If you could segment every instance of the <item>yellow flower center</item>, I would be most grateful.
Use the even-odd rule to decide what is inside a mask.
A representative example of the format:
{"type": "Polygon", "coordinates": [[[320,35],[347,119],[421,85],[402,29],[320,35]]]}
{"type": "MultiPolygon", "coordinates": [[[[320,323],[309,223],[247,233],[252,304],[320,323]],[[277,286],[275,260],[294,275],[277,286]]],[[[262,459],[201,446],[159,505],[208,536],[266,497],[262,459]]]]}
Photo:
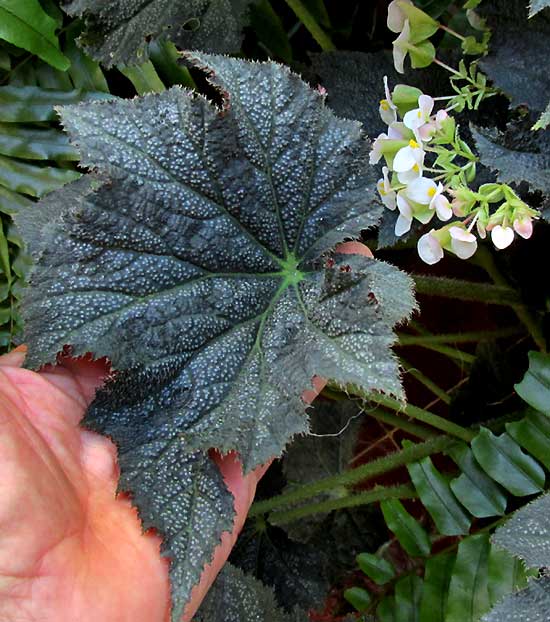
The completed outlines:
{"type": "Polygon", "coordinates": [[[409,146],[413,148],[414,149],[419,148],[419,144],[414,140],[412,138],[409,142],[409,146]]]}
{"type": "Polygon", "coordinates": [[[420,119],[422,117],[422,113],[419,109],[416,116],[420,119]]]}
{"type": "Polygon", "coordinates": [[[418,164],[415,163],[412,168],[413,171],[415,172],[419,172],[419,168],[418,164]]]}
{"type": "Polygon", "coordinates": [[[430,197],[434,197],[436,193],[436,189],[432,187],[428,189],[428,196],[430,197]]]}
{"type": "Polygon", "coordinates": [[[382,99],[381,101],[380,99],[380,107],[385,111],[389,110],[390,108],[389,103],[386,99],[382,99]]]}

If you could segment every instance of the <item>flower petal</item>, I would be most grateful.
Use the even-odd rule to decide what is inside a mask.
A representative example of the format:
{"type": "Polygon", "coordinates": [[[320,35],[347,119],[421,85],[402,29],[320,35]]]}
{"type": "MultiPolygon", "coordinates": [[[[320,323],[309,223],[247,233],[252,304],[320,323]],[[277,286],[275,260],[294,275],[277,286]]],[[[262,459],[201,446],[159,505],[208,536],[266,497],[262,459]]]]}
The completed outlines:
{"type": "Polygon", "coordinates": [[[404,13],[399,5],[399,0],[394,0],[388,5],[387,24],[388,28],[394,33],[398,33],[402,31],[406,17],[404,13]]]}
{"type": "Polygon", "coordinates": [[[422,205],[429,205],[437,189],[436,183],[431,179],[423,177],[418,177],[409,183],[407,189],[407,196],[413,201],[422,205]]]}
{"type": "Polygon", "coordinates": [[[394,231],[396,236],[400,236],[408,232],[411,228],[412,218],[408,218],[400,214],[396,222],[394,231]]]}
{"type": "Polygon", "coordinates": [[[514,220],[513,224],[513,228],[522,238],[527,239],[531,237],[533,230],[533,223],[530,217],[525,217],[523,218],[514,220]]]}
{"type": "Polygon", "coordinates": [[[466,228],[456,226],[452,226],[449,230],[449,234],[453,240],[469,243],[477,242],[475,236],[470,232],[465,229],[466,228]]]}
{"type": "Polygon", "coordinates": [[[431,234],[435,230],[432,230],[419,238],[417,246],[418,253],[422,261],[430,265],[435,264],[443,258],[444,254],[443,250],[437,238],[431,234]]]}
{"type": "Polygon", "coordinates": [[[443,221],[446,221],[450,219],[453,213],[450,204],[449,200],[443,194],[438,194],[434,197],[433,202],[438,218],[443,221]]]}
{"type": "Polygon", "coordinates": [[[509,246],[512,242],[514,238],[514,230],[509,227],[503,227],[500,225],[496,225],[491,231],[491,238],[494,245],[497,249],[501,250],[509,246]]]}
{"type": "Polygon", "coordinates": [[[434,106],[434,100],[430,95],[421,94],[418,100],[419,108],[425,121],[427,121],[430,116],[434,106]]]}

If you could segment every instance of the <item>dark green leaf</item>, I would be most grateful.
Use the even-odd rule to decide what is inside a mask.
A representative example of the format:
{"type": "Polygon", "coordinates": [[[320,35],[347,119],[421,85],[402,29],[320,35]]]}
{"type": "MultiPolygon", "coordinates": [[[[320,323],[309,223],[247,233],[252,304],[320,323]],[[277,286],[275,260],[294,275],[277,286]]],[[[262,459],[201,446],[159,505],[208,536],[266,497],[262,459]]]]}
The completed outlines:
{"type": "Polygon", "coordinates": [[[548,622],[548,614],[550,610],[550,577],[543,577],[536,581],[530,581],[527,588],[515,594],[508,595],[505,599],[501,600],[490,612],[482,618],[482,622],[548,622]]]}
{"type": "MultiPolygon", "coordinates": [[[[550,153],[546,150],[546,146],[532,150],[518,149],[511,146],[506,146],[503,135],[496,129],[482,129],[470,126],[482,163],[489,168],[497,171],[498,180],[505,183],[520,183],[525,180],[532,188],[550,194],[550,153]]],[[[547,142],[545,137],[540,138],[547,142]]]]}
{"type": "Polygon", "coordinates": [[[447,553],[441,553],[427,560],[424,573],[424,582],[420,607],[420,611],[419,622],[445,622],[445,616],[449,587],[455,560],[455,554],[451,552],[447,553]]]}
{"type": "Polygon", "coordinates": [[[31,200],[18,193],[8,190],[0,185],[0,212],[10,215],[17,213],[21,208],[28,207],[32,204],[31,200]]]}
{"type": "Polygon", "coordinates": [[[33,60],[35,61],[30,63],[34,66],[37,86],[45,89],[60,90],[67,91],[72,90],[73,85],[67,72],[62,72],[39,60],[33,60]]]}
{"type": "Polygon", "coordinates": [[[5,40],[34,54],[61,71],[65,71],[69,66],[69,60],[60,52],[58,38],[55,33],[56,23],[42,8],[38,0],[0,0],[0,38],[5,40]]]}
{"type": "Polygon", "coordinates": [[[75,20],[68,28],[65,35],[67,40],[64,51],[71,63],[68,72],[75,88],[90,91],[102,92],[109,93],[109,88],[106,79],[98,63],[85,54],[76,44],[76,39],[82,31],[82,24],[75,20]]]}
{"type": "Polygon", "coordinates": [[[212,447],[238,451],[247,471],[281,453],[291,436],[308,428],[301,395],[315,374],[346,384],[402,395],[398,368],[389,348],[396,338],[391,329],[414,308],[410,279],[391,266],[367,258],[337,255],[326,268],[320,258],[343,240],[376,223],[381,207],[371,199],[374,181],[367,157],[368,147],[356,123],[338,119],[324,105],[323,99],[282,66],[200,55],[194,61],[208,67],[221,92],[228,93],[223,111],[180,87],[139,99],[85,104],[63,110],[62,117],[87,166],[97,169],[102,179],[85,178],[42,202],[39,210],[19,215],[18,222],[38,262],[25,302],[29,366],[53,359],[66,342],[76,354],[89,351],[108,356],[119,373],[97,396],[86,417],[85,425],[114,439],[119,448],[122,489],[131,491],[146,527],[154,525],[164,537],[164,550],[172,559],[173,617],[176,621],[221,532],[231,520],[231,501],[205,452],[212,447]]]}
{"type": "Polygon", "coordinates": [[[404,550],[411,556],[425,556],[429,554],[431,549],[431,544],[427,533],[418,522],[406,510],[401,502],[396,499],[382,501],[381,508],[388,528],[394,533],[404,550]]]}
{"type": "Polygon", "coordinates": [[[292,61],[292,49],[286,32],[279,16],[274,10],[269,0],[260,0],[257,4],[251,7],[251,26],[261,42],[276,59],[277,57],[289,65],[292,61]]]}
{"type": "Polygon", "coordinates": [[[377,620],[379,622],[397,622],[395,598],[392,596],[388,596],[383,599],[378,606],[376,610],[377,620]]]}
{"type": "Polygon", "coordinates": [[[456,535],[469,533],[470,519],[462,507],[458,502],[447,482],[434,466],[430,458],[426,458],[421,461],[407,466],[408,471],[422,502],[432,517],[440,533],[446,535],[456,535]]]}
{"type": "Polygon", "coordinates": [[[286,614],[277,608],[273,594],[270,590],[255,579],[246,575],[242,571],[226,563],[208,594],[199,611],[194,618],[195,622],[307,622],[308,618],[306,614],[297,610],[290,614],[286,614]]]}
{"type": "Polygon", "coordinates": [[[353,587],[345,590],[343,594],[345,600],[349,602],[353,607],[359,611],[364,611],[368,608],[371,603],[371,599],[370,595],[368,591],[362,588],[358,587],[353,587]]]}
{"type": "Polygon", "coordinates": [[[488,574],[489,580],[489,599],[492,606],[509,593],[525,588],[527,584],[527,578],[523,562],[506,551],[501,550],[492,545],[489,556],[488,574]]]}
{"type": "Polygon", "coordinates": [[[515,385],[515,389],[519,396],[530,405],[537,410],[547,415],[550,415],[550,355],[533,351],[529,353],[529,367],[521,382],[515,385]]]}
{"type": "Polygon", "coordinates": [[[91,56],[108,67],[117,64],[133,64],[146,61],[146,40],[168,37],[181,49],[197,49],[209,52],[231,53],[239,50],[242,38],[242,29],[247,20],[249,7],[254,0],[151,0],[145,3],[137,3],[133,0],[65,0],[64,8],[71,15],[84,16],[87,27],[79,41],[91,56]]]}
{"type": "Polygon", "coordinates": [[[413,574],[409,574],[396,582],[395,587],[395,622],[419,622],[420,601],[422,594],[423,583],[420,577],[413,574]]]}
{"type": "Polygon", "coordinates": [[[154,66],[150,61],[137,65],[123,67],[119,67],[120,71],[131,81],[136,91],[139,95],[143,95],[147,93],[160,93],[165,90],[165,86],[157,73],[154,66]]]}
{"type": "Polygon", "coordinates": [[[103,93],[86,92],[82,90],[64,91],[54,91],[31,86],[16,87],[11,85],[0,87],[0,122],[25,122],[52,121],[57,119],[57,114],[54,108],[56,106],[70,104],[97,99],[109,99],[113,96],[103,93]]]}
{"type": "Polygon", "coordinates": [[[481,469],[474,457],[470,448],[465,444],[457,444],[452,449],[449,454],[460,468],[462,473],[459,477],[452,480],[450,484],[452,491],[458,499],[468,510],[474,516],[480,518],[505,514],[507,499],[501,488],[481,469]]]}
{"type": "Polygon", "coordinates": [[[10,124],[0,123],[0,154],[19,158],[43,160],[78,160],[79,156],[77,150],[69,144],[68,137],[60,131],[52,128],[24,127],[18,124],[10,124]]]}
{"type": "Polygon", "coordinates": [[[533,567],[550,566],[550,494],[546,493],[514,513],[512,517],[502,526],[497,529],[493,537],[494,543],[524,560],[528,566],[533,567]]]}
{"type": "Polygon", "coordinates": [[[525,454],[510,436],[505,433],[497,437],[488,429],[483,427],[471,444],[475,458],[486,473],[512,494],[516,496],[525,496],[539,492],[543,489],[545,481],[545,474],[540,465],[531,457],[525,454]]]}
{"type": "Polygon", "coordinates": [[[379,585],[382,585],[390,581],[395,575],[395,570],[390,562],[373,554],[367,553],[362,553],[357,556],[357,562],[362,572],[379,585]]]}
{"type": "Polygon", "coordinates": [[[550,418],[546,415],[536,412],[532,412],[525,418],[520,421],[509,423],[505,426],[509,435],[530,454],[543,464],[546,468],[550,470],[550,418]]]}
{"type": "Polygon", "coordinates": [[[30,164],[17,160],[0,156],[0,184],[9,190],[16,192],[25,194],[36,197],[41,197],[80,177],[80,173],[70,169],[62,169],[57,167],[47,166],[38,167],[38,165],[30,164]]]}
{"type": "Polygon", "coordinates": [[[488,562],[490,546],[488,534],[478,534],[467,538],[459,544],[449,589],[445,622],[478,622],[479,618],[490,609],[488,583],[488,562]]]}

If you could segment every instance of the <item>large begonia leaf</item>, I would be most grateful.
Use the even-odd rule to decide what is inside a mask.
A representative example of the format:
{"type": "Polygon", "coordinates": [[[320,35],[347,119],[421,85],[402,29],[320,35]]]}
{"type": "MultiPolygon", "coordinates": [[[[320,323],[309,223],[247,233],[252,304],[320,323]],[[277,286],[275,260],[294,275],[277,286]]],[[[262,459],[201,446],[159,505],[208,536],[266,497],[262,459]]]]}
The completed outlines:
{"type": "Polygon", "coordinates": [[[302,610],[296,610],[288,614],[277,607],[273,592],[259,581],[241,571],[230,564],[226,564],[209,592],[196,617],[194,618],[196,622],[307,622],[308,616],[302,610]]]}
{"type": "Polygon", "coordinates": [[[550,8],[550,0],[531,0],[529,7],[529,16],[531,17],[542,10],[546,8],[550,8]]]}
{"type": "Polygon", "coordinates": [[[146,41],[160,37],[168,37],[181,49],[200,49],[208,52],[229,53],[237,51],[241,47],[242,30],[247,20],[249,7],[256,0],[65,0],[64,10],[71,15],[84,16],[87,26],[80,40],[86,51],[97,60],[109,67],[115,64],[133,64],[143,62],[146,51],[146,41]]]}
{"type": "Polygon", "coordinates": [[[531,580],[526,588],[516,593],[508,595],[503,599],[487,614],[482,618],[482,622],[547,622],[550,609],[550,577],[545,576],[537,580],[531,580]]]}
{"type": "Polygon", "coordinates": [[[505,183],[520,183],[525,180],[534,189],[550,195],[550,139],[544,134],[535,135],[528,145],[506,140],[506,136],[497,130],[476,128],[472,126],[471,130],[482,163],[489,168],[497,171],[498,180],[505,183]]]}
{"type": "Polygon", "coordinates": [[[528,567],[550,567],[550,493],[542,495],[516,512],[506,523],[497,529],[493,537],[493,542],[513,554],[523,559],[528,567]]]}
{"type": "Polygon", "coordinates": [[[540,114],[549,103],[550,83],[550,73],[548,69],[548,39],[550,35],[550,13],[546,10],[529,19],[526,0],[492,0],[482,3],[479,10],[487,20],[492,33],[489,55],[480,61],[482,68],[494,82],[496,86],[504,91],[510,98],[514,106],[525,104],[534,112],[540,114]]]}
{"type": "Polygon", "coordinates": [[[282,451],[291,436],[308,428],[301,395],[314,375],[402,396],[398,367],[390,349],[394,341],[393,326],[409,315],[414,305],[410,278],[391,266],[365,257],[337,255],[326,264],[324,257],[337,243],[378,222],[381,207],[375,198],[373,170],[368,166],[368,147],[358,123],[339,119],[324,105],[324,99],[284,67],[200,54],[193,62],[209,69],[212,82],[225,94],[224,109],[180,88],[142,98],[71,106],[62,110],[62,119],[85,164],[98,171],[43,200],[40,209],[21,213],[18,219],[37,263],[25,303],[29,366],[51,361],[66,343],[78,354],[89,351],[109,357],[118,373],[95,398],[84,425],[112,438],[118,446],[122,489],[131,491],[145,526],[154,525],[164,537],[164,553],[171,557],[175,621],[222,531],[231,521],[231,499],[206,451],[212,447],[239,452],[247,471],[282,451]]]}

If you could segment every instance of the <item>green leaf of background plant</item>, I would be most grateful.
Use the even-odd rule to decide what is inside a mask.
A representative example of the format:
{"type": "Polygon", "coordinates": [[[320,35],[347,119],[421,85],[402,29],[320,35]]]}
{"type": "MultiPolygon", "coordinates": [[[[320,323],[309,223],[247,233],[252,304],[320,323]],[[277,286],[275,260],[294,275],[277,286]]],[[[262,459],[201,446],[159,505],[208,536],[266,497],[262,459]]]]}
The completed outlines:
{"type": "Polygon", "coordinates": [[[460,502],[465,506],[472,515],[478,518],[488,517],[505,514],[507,500],[506,496],[498,486],[483,470],[476,461],[470,448],[465,444],[456,444],[449,453],[462,472],[460,476],[452,480],[450,484],[451,489],[460,502]]]}
{"type": "Polygon", "coordinates": [[[532,351],[529,354],[529,367],[521,382],[515,385],[515,390],[522,399],[535,409],[547,415],[550,415],[550,355],[532,351]]]}
{"type": "Polygon", "coordinates": [[[0,0],[0,38],[5,40],[34,54],[59,70],[64,71],[69,68],[70,62],[62,53],[59,48],[59,42],[55,32],[57,24],[42,8],[38,0],[0,0]]]}
{"type": "Polygon", "coordinates": [[[444,622],[448,595],[448,591],[451,579],[455,558],[454,552],[442,553],[430,558],[426,562],[424,573],[424,582],[420,607],[419,622],[444,622]]]}
{"type": "Polygon", "coordinates": [[[368,163],[368,147],[357,123],[338,119],[324,105],[323,98],[282,66],[197,54],[192,61],[207,68],[220,92],[229,94],[223,112],[204,99],[178,88],[134,100],[83,104],[62,111],[62,119],[83,157],[82,165],[94,166],[103,177],[83,179],[41,203],[39,214],[20,214],[18,220],[38,262],[25,303],[29,366],[53,359],[66,342],[76,354],[89,351],[108,356],[119,373],[97,396],[86,417],[84,425],[114,439],[118,443],[122,490],[131,490],[145,527],[155,526],[164,537],[164,550],[172,557],[173,617],[176,621],[222,531],[230,525],[232,501],[206,451],[212,447],[238,451],[247,471],[281,452],[292,435],[308,429],[301,394],[317,373],[338,383],[402,395],[398,366],[389,348],[396,338],[391,328],[415,307],[410,278],[387,264],[362,257],[336,255],[328,268],[320,258],[341,241],[376,223],[382,207],[372,199],[375,180],[368,163]]]}
{"type": "Polygon", "coordinates": [[[447,482],[434,466],[430,458],[426,458],[420,461],[407,466],[408,471],[421,500],[433,519],[440,533],[446,535],[453,535],[468,534],[470,526],[470,519],[462,507],[458,502],[447,482]]]}
{"type": "Polygon", "coordinates": [[[474,455],[477,461],[486,473],[512,494],[516,496],[525,496],[539,492],[543,489],[545,481],[545,475],[541,466],[530,456],[523,452],[511,437],[506,433],[496,436],[486,428],[482,428],[471,444],[474,455]]]}
{"type": "Polygon", "coordinates": [[[527,417],[519,421],[513,422],[506,424],[506,431],[513,439],[546,467],[550,471],[550,453],[548,449],[550,446],[550,418],[546,415],[536,412],[531,412],[527,417]]]}
{"type": "Polygon", "coordinates": [[[390,562],[371,553],[362,553],[357,556],[357,563],[364,574],[366,575],[379,585],[383,585],[393,579],[395,575],[395,570],[390,562]]]}
{"type": "Polygon", "coordinates": [[[481,616],[488,611],[490,607],[488,583],[488,563],[490,547],[488,534],[478,534],[467,538],[459,544],[449,588],[445,622],[477,622],[481,616]]]}
{"type": "Polygon", "coordinates": [[[396,499],[389,499],[381,502],[381,509],[386,523],[389,529],[394,533],[404,550],[411,556],[426,556],[430,553],[431,547],[429,536],[419,523],[406,510],[401,502],[396,499]]]}

